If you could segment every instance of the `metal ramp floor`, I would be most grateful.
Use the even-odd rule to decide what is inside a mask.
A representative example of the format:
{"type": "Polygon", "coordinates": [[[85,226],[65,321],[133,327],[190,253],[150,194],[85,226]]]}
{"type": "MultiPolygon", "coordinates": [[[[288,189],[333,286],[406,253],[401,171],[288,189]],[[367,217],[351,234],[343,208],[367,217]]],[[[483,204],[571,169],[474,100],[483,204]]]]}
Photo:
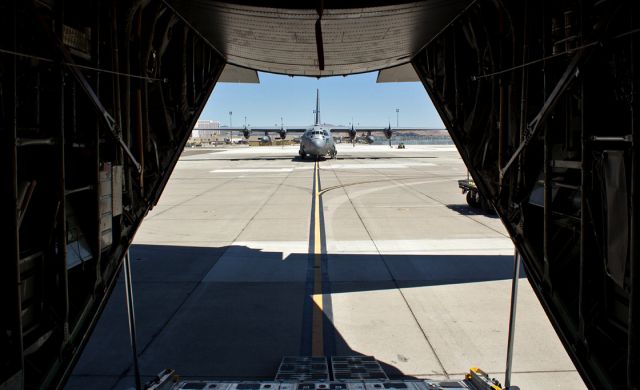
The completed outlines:
{"type": "Polygon", "coordinates": [[[468,374],[460,380],[434,381],[417,379],[403,380],[390,380],[377,360],[371,356],[332,356],[329,363],[326,357],[288,356],[283,358],[273,381],[233,381],[181,380],[173,370],[165,370],[153,381],[147,384],[145,388],[152,390],[457,390],[502,390],[501,385],[478,368],[471,368],[468,374]]]}

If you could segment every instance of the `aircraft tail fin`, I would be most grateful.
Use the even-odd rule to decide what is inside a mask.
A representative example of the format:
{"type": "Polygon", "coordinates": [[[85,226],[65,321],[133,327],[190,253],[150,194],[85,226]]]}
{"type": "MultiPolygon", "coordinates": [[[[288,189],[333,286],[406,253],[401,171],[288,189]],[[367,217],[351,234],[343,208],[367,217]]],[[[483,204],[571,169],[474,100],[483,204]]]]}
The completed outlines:
{"type": "Polygon", "coordinates": [[[315,113],[315,121],[314,125],[320,125],[320,106],[319,89],[317,89],[317,96],[315,113]]]}

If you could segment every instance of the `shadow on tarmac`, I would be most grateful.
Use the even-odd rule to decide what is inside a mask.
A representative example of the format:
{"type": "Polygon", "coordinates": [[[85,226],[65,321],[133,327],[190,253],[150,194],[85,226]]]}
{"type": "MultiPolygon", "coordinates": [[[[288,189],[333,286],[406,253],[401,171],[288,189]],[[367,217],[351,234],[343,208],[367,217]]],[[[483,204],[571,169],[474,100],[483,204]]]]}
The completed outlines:
{"type": "Polygon", "coordinates": [[[452,210],[457,212],[462,215],[467,216],[479,215],[484,216],[491,218],[498,219],[499,217],[495,212],[487,213],[478,208],[471,207],[466,204],[450,204],[445,206],[452,210]]]}
{"type": "MultiPolygon", "coordinates": [[[[151,245],[132,245],[131,252],[139,357],[143,380],[149,379],[168,366],[184,378],[201,379],[273,380],[283,356],[310,355],[311,346],[309,302],[314,303],[308,294],[310,261],[307,253],[286,254],[259,250],[244,246],[198,247],[151,245]]],[[[387,277],[369,281],[327,282],[323,292],[328,294],[479,282],[511,279],[513,263],[512,256],[400,255],[384,255],[382,263],[379,255],[357,254],[328,254],[326,268],[351,267],[356,270],[364,264],[377,264],[387,277]]],[[[125,388],[133,383],[124,288],[121,277],[116,286],[100,320],[75,369],[67,388],[125,388]]],[[[324,305],[324,350],[327,355],[344,356],[363,355],[350,347],[349,343],[334,326],[330,303],[324,305]]],[[[411,379],[392,362],[380,362],[390,379],[411,379]]],[[[424,367],[424,373],[439,373],[440,367],[424,367]]],[[[380,317],[389,315],[380,307],[380,317]]]]}
{"type": "Polygon", "coordinates": [[[306,156],[308,157],[303,158],[298,155],[291,158],[290,161],[294,162],[311,163],[315,163],[316,161],[320,161],[320,162],[329,160],[331,160],[325,157],[312,157],[306,156]]]}
{"type": "MultiPolygon", "coordinates": [[[[243,158],[245,157],[222,158],[217,157],[207,158],[195,158],[180,160],[185,162],[198,161],[297,161],[308,161],[315,162],[315,159],[307,157],[305,160],[301,160],[298,154],[294,155],[279,156],[267,157],[251,157],[243,158]]],[[[438,158],[435,156],[390,156],[386,157],[366,156],[356,156],[350,155],[342,156],[339,154],[336,160],[381,160],[404,159],[431,159],[438,158]]],[[[321,161],[328,159],[324,158],[321,161]]]]}

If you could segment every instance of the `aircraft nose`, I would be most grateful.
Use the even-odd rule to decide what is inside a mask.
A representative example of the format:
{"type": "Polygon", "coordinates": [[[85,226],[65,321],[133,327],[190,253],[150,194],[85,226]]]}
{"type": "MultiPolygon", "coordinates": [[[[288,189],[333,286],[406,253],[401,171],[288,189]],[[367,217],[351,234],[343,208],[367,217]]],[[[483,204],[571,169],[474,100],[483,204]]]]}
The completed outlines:
{"type": "Polygon", "coordinates": [[[316,138],[311,141],[311,147],[309,152],[316,155],[320,155],[325,154],[324,149],[325,151],[326,141],[323,139],[316,138]]]}
{"type": "Polygon", "coordinates": [[[319,150],[325,147],[325,140],[316,138],[312,140],[313,147],[319,150]]]}

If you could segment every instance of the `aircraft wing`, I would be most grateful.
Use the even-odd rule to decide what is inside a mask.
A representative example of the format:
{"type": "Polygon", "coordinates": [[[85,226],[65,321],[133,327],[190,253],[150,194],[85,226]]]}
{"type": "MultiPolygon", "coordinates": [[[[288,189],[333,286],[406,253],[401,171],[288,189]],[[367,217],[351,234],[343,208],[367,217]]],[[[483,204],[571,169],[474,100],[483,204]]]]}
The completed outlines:
{"type": "Polygon", "coordinates": [[[246,127],[221,127],[215,130],[226,131],[235,131],[242,132],[249,131],[259,133],[271,132],[278,133],[284,130],[287,132],[302,132],[306,131],[309,127],[297,127],[286,126],[282,127],[278,126],[264,126],[256,127],[248,126],[246,127]]]}
{"type": "Polygon", "coordinates": [[[333,127],[329,128],[329,132],[330,131],[333,133],[337,133],[341,132],[348,133],[353,129],[351,127],[343,126],[336,126],[338,127],[333,127]]]}
{"type": "Polygon", "coordinates": [[[380,127],[372,126],[370,127],[355,127],[355,130],[360,131],[386,131],[390,129],[393,133],[398,131],[403,132],[417,132],[440,131],[447,129],[439,128],[413,127],[380,127]]]}
{"type": "Polygon", "coordinates": [[[356,126],[352,127],[344,126],[331,127],[329,131],[338,133],[341,132],[348,133],[354,130],[358,132],[379,131],[386,131],[390,130],[393,132],[399,131],[404,132],[419,132],[438,131],[447,130],[443,128],[410,127],[394,127],[372,126],[356,126]]]}

